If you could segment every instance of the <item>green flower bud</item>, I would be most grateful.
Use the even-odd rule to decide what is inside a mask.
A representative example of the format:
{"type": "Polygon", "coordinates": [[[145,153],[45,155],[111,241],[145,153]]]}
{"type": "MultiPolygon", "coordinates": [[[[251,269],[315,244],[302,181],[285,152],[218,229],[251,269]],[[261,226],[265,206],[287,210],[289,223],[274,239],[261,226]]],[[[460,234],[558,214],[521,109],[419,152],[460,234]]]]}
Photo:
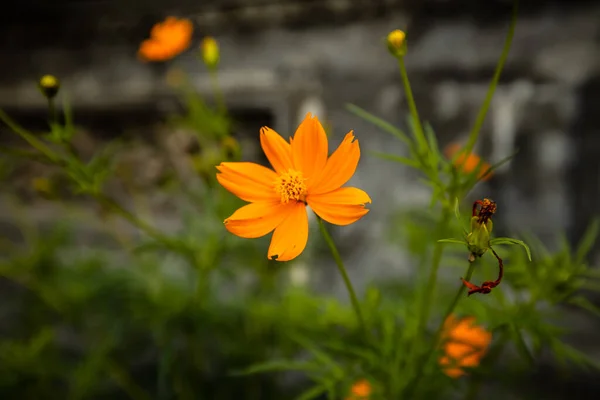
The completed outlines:
{"type": "Polygon", "coordinates": [[[490,235],[493,228],[493,223],[490,218],[484,225],[479,222],[479,217],[475,216],[471,220],[471,232],[467,236],[468,249],[473,256],[480,257],[490,248],[490,235]]]}

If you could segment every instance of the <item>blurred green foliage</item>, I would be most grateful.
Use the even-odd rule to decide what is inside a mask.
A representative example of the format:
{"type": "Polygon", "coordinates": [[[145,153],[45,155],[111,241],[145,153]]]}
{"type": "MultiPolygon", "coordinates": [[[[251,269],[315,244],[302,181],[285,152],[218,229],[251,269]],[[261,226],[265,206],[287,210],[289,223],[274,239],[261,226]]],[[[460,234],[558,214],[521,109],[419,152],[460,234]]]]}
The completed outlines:
{"type": "MultiPolygon", "coordinates": [[[[32,134],[0,109],[0,119],[29,147],[1,146],[0,180],[4,186],[23,163],[41,163],[54,171],[53,178],[38,178],[32,186],[61,213],[60,224],[51,227],[37,220],[16,194],[4,189],[5,198],[16,195],[0,240],[0,397],[4,399],[304,399],[346,399],[353,384],[366,378],[371,388],[370,400],[476,398],[491,381],[503,389],[484,393],[488,399],[524,396],[516,383],[537,367],[548,353],[564,368],[599,371],[598,362],[566,342],[565,318],[576,308],[598,318],[600,311],[585,294],[600,291],[600,273],[588,265],[589,254],[598,236],[599,222],[593,219],[581,242],[574,246],[563,240],[557,250],[548,249],[524,227],[518,236],[524,239],[483,237],[480,250],[493,247],[504,261],[505,273],[502,283],[488,294],[467,297],[459,277],[481,281],[497,278],[498,260],[483,250],[469,260],[468,239],[475,226],[465,198],[481,177],[482,162],[468,172],[453,158],[443,156],[432,127],[419,121],[402,55],[398,59],[410,111],[408,134],[353,104],[348,109],[404,142],[409,155],[375,154],[380,157],[420,171],[422,182],[432,189],[430,203],[398,211],[389,219],[388,244],[408,251],[411,274],[403,279],[383,278],[370,282],[357,304],[365,325],[362,327],[354,308],[328,294],[319,294],[290,277],[295,262],[284,264],[267,260],[265,239],[243,240],[226,232],[222,221],[243,203],[217,185],[214,166],[223,161],[239,161],[240,147],[231,134],[234,124],[224,106],[216,69],[211,70],[217,107],[200,97],[182,75],[178,88],[185,111],[169,119],[170,127],[184,129],[198,143],[198,154],[182,156],[195,172],[200,184],[192,185],[173,172],[156,189],[178,200],[178,227],[167,232],[151,222],[146,214],[112,196],[109,184],[135,181],[115,167],[115,156],[127,146],[123,141],[111,142],[86,161],[71,143],[78,131],[66,100],[59,120],[51,102],[48,134],[32,134]],[[471,316],[492,333],[493,342],[479,365],[473,365],[467,377],[452,379],[439,366],[444,321],[450,315],[471,316]],[[69,211],[74,204],[63,197],[57,186],[88,206],[88,220],[69,211]],[[463,247],[444,245],[447,237],[464,238],[449,240],[463,247]],[[470,213],[459,213],[460,205],[468,207],[470,213]]],[[[516,13],[495,75],[464,150],[472,151],[509,50],[516,13]]],[[[306,252],[301,263],[311,266],[311,255],[306,252]]],[[[492,167],[490,173],[511,156],[492,167]]]]}

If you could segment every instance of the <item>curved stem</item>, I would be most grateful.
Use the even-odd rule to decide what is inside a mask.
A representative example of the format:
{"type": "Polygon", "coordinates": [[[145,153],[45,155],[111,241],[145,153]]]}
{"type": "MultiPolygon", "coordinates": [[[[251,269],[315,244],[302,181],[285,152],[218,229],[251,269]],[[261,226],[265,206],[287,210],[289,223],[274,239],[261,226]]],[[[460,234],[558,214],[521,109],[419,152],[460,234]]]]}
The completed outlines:
{"type": "Polygon", "coordinates": [[[331,251],[333,257],[344,282],[352,303],[352,305],[359,321],[359,323],[366,336],[367,332],[366,325],[362,314],[359,302],[352,284],[350,280],[345,267],[338,250],[331,236],[327,230],[322,219],[317,214],[317,218],[321,232],[331,251]]]}

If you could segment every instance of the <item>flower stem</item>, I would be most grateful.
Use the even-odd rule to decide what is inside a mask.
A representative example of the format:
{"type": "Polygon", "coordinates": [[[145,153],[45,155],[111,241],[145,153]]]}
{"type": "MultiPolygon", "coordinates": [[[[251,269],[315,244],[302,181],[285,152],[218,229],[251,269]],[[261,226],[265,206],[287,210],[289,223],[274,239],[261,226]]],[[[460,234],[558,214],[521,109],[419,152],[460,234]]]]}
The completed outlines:
{"type": "Polygon", "coordinates": [[[0,120],[4,122],[11,130],[19,135],[26,141],[34,148],[42,154],[47,157],[50,161],[54,163],[58,163],[60,159],[58,155],[43,142],[38,139],[32,134],[30,132],[23,128],[10,118],[4,111],[0,109],[0,120]]]}
{"type": "Polygon", "coordinates": [[[355,312],[362,330],[367,335],[366,325],[362,314],[359,302],[352,284],[350,280],[345,267],[338,250],[331,236],[327,230],[322,219],[318,215],[317,218],[321,232],[330,249],[339,271],[343,279],[351,300],[355,312]]]}
{"type": "Polygon", "coordinates": [[[490,84],[484,101],[480,109],[475,122],[470,132],[468,140],[465,149],[465,154],[470,154],[477,140],[486,115],[489,108],[502,71],[509,54],[517,20],[518,12],[518,0],[514,0],[510,25],[509,28],[501,55],[495,70],[494,75],[490,84]]]}
{"type": "Polygon", "coordinates": [[[423,130],[418,112],[411,88],[408,76],[403,57],[398,57],[398,61],[402,80],[411,116],[413,120],[414,128],[414,134],[418,143],[420,151],[426,151],[428,148],[428,144],[423,130]]]}
{"type": "MultiPolygon", "coordinates": [[[[437,282],[437,278],[444,247],[443,243],[437,242],[435,245],[431,268],[430,267],[429,275],[423,295],[422,307],[421,309],[419,327],[419,332],[425,333],[427,321],[428,320],[432,301],[435,293],[437,282]]],[[[451,216],[448,208],[444,207],[437,231],[439,232],[441,237],[445,237],[445,233],[448,229],[449,220],[451,216]]]]}
{"type": "MultiPolygon", "coordinates": [[[[407,387],[407,394],[402,398],[415,398],[417,397],[412,395],[417,388],[420,381],[423,377],[426,369],[431,360],[431,358],[438,347],[443,331],[444,322],[454,311],[459,301],[463,297],[466,287],[462,284],[461,284],[455,296],[449,306],[434,336],[430,349],[425,355],[419,369],[419,371],[413,382],[407,387]]],[[[470,262],[465,276],[465,280],[470,280],[475,266],[475,262],[470,262]]]]}
{"type": "Polygon", "coordinates": [[[223,93],[219,83],[218,75],[218,71],[216,67],[210,67],[209,71],[211,82],[213,88],[213,92],[218,109],[222,114],[227,114],[227,109],[223,93]]]}

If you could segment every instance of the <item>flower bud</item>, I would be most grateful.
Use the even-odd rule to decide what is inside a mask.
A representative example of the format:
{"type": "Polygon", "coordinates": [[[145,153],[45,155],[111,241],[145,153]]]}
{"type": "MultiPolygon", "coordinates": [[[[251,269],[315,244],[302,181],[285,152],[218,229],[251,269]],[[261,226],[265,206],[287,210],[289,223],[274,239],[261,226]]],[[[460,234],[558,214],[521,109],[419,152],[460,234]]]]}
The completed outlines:
{"type": "Polygon", "coordinates": [[[220,58],[219,47],[217,41],[212,37],[208,36],[203,39],[201,45],[201,49],[202,57],[203,61],[208,68],[214,68],[218,65],[220,58]]]}
{"type": "Polygon", "coordinates": [[[467,236],[468,248],[471,254],[476,257],[481,257],[490,247],[489,240],[490,242],[490,235],[493,228],[493,223],[491,219],[489,219],[484,223],[480,223],[478,215],[471,218],[471,232],[467,236]]]}
{"type": "Polygon", "coordinates": [[[49,99],[54,98],[57,94],[60,88],[60,84],[59,79],[52,75],[44,75],[39,81],[39,86],[40,90],[45,97],[49,99]]]}
{"type": "Polygon", "coordinates": [[[406,54],[407,50],[406,40],[406,34],[402,31],[397,29],[389,33],[387,37],[387,43],[388,49],[393,56],[397,57],[402,57],[406,54]]]}

